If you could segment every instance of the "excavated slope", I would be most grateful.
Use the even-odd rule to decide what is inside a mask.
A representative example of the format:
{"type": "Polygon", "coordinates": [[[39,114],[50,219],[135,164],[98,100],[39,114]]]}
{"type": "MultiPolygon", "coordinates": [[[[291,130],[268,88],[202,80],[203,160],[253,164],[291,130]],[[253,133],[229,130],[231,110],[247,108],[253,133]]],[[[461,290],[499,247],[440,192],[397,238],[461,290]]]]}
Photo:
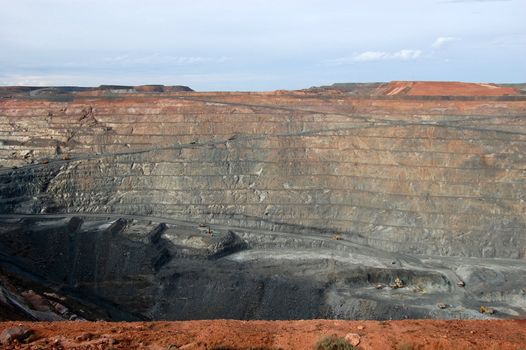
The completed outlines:
{"type": "Polygon", "coordinates": [[[425,254],[524,258],[525,121],[526,101],[462,101],[357,99],[328,95],[226,93],[222,94],[198,94],[187,93],[160,97],[78,98],[70,102],[18,99],[3,101],[0,109],[2,213],[105,213],[147,215],[210,223],[293,232],[338,233],[351,240],[388,250],[425,254]]]}
{"type": "MultiPolygon", "coordinates": [[[[265,93],[200,93],[161,89],[118,89],[37,93],[33,90],[6,94],[0,101],[0,205],[6,240],[1,245],[7,260],[17,266],[68,285],[73,289],[87,273],[87,284],[97,296],[149,318],[188,319],[227,316],[237,318],[308,318],[324,316],[350,318],[456,317],[427,310],[452,292],[461,306],[476,311],[481,303],[495,301],[506,304],[504,315],[519,315],[526,306],[523,289],[526,249],[525,193],[526,96],[483,95],[454,97],[446,93],[460,87],[451,86],[442,93],[435,91],[429,96],[354,94],[326,90],[265,93]],[[370,300],[374,284],[392,282],[398,275],[425,286],[440,297],[419,296],[413,310],[385,309],[394,295],[374,295],[375,306],[349,304],[345,293],[363,293],[359,298],[370,300]],[[118,289],[99,282],[123,279],[123,273],[140,275],[143,290],[118,289]],[[49,263],[42,271],[37,259],[40,249],[29,248],[35,241],[45,247],[47,238],[37,232],[52,235],[53,249],[45,248],[49,263]],[[63,269],[75,260],[81,270],[98,263],[122,267],[94,274],[63,269]],[[111,241],[115,248],[94,257],[64,256],[84,245],[98,255],[104,243],[111,241]],[[461,280],[473,279],[475,285],[486,288],[475,300],[455,285],[461,280]],[[230,307],[242,296],[235,291],[237,277],[245,290],[244,298],[256,295],[259,304],[230,307]],[[210,285],[211,266],[217,269],[227,285],[210,285]],[[173,286],[192,283],[202,287],[191,296],[173,286]],[[225,304],[216,312],[198,304],[204,300],[225,304]],[[83,243],[78,237],[97,237],[100,243],[83,243]],[[309,302],[296,304],[286,312],[292,297],[309,302]],[[279,269],[289,280],[272,280],[279,269]],[[171,310],[166,301],[177,297],[181,298],[171,310]],[[116,255],[132,251],[125,263],[116,255]],[[181,273],[176,284],[165,276],[181,273]],[[353,282],[365,288],[361,292],[353,291],[353,282]],[[126,299],[135,292],[145,300],[126,299]],[[198,224],[212,229],[198,231],[198,224]],[[207,240],[217,232],[218,241],[207,240]],[[218,287],[222,295],[212,295],[218,287]]],[[[462,316],[474,317],[472,313],[459,311],[462,316]]]]}

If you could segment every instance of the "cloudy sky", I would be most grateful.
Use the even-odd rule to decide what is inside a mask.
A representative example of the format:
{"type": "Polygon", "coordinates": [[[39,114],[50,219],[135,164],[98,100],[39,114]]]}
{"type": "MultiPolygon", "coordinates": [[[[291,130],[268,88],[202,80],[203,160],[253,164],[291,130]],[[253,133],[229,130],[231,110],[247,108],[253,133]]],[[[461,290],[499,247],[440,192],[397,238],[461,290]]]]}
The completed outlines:
{"type": "Polygon", "coordinates": [[[69,85],[96,86],[102,84],[183,84],[198,90],[265,90],[302,88],[336,82],[359,82],[401,80],[445,80],[491,82],[526,82],[526,0],[228,0],[0,0],[0,85],[69,85]]]}

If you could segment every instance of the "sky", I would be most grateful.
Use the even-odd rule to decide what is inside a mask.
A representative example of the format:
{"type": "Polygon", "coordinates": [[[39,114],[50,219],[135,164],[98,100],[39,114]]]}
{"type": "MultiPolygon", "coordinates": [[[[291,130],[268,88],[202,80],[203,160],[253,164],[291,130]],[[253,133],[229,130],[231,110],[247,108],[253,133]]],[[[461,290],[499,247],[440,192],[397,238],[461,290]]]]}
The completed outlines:
{"type": "Polygon", "coordinates": [[[526,82],[526,0],[206,0],[0,0],[0,85],[28,85],[47,86],[58,85],[97,86],[103,84],[138,85],[147,84],[186,85],[198,91],[230,90],[241,91],[254,90],[298,89],[341,82],[370,82],[400,80],[425,80],[511,83],[526,82]]]}

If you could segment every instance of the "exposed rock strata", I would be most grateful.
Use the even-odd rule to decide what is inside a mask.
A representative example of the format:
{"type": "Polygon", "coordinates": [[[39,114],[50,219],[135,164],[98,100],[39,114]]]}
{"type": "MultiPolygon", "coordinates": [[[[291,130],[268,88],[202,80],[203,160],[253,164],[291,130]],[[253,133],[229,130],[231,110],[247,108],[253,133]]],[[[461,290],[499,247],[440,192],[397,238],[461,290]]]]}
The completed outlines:
{"type": "MultiPolygon", "coordinates": [[[[177,231],[167,251],[150,242],[154,271],[160,271],[170,259],[211,256],[227,271],[233,259],[262,259],[256,249],[246,254],[244,249],[255,241],[262,246],[269,245],[256,232],[272,231],[289,235],[278,247],[277,262],[284,259],[311,237],[331,241],[335,249],[350,243],[373,250],[376,257],[394,253],[455,258],[516,259],[509,275],[504,272],[506,264],[490,265],[488,273],[503,277],[502,286],[524,269],[526,251],[525,192],[526,98],[513,87],[495,87],[436,85],[446,92],[433,90],[433,85],[415,84],[402,94],[379,86],[353,87],[369,91],[362,93],[318,89],[293,92],[255,93],[206,93],[184,92],[156,87],[60,90],[60,94],[39,90],[2,90],[0,104],[0,208],[5,218],[24,219],[16,214],[62,214],[68,220],[75,215],[112,215],[112,220],[137,218],[165,225],[173,220],[224,228],[226,236],[230,227],[235,235],[208,245],[199,238],[187,243],[184,232],[177,231]],[[475,95],[451,93],[463,88],[475,95]]],[[[511,315],[521,312],[521,294],[516,284],[505,292],[511,315]]],[[[456,275],[474,279],[484,274],[475,260],[462,266],[456,275]]],[[[323,278],[313,284],[311,293],[300,298],[329,298],[323,278]],[[324,292],[316,296],[313,290],[321,288],[324,292]]],[[[364,308],[348,305],[333,317],[359,317],[364,308]]],[[[445,278],[450,289],[460,281],[436,272],[425,277],[439,280],[445,278]]],[[[134,308],[153,317],[163,317],[150,310],[151,302],[145,302],[146,309],[134,308]]],[[[369,310],[365,317],[401,317],[402,313],[376,315],[369,310]]],[[[397,276],[391,271],[388,278],[369,282],[390,284],[397,276]]],[[[497,290],[499,285],[483,277],[479,282],[497,290]]],[[[272,317],[251,310],[245,317],[272,317]]],[[[330,306],[346,299],[336,292],[330,306]]],[[[293,317],[310,317],[309,310],[303,310],[293,317]]],[[[455,263],[440,261],[448,272],[455,263]]],[[[311,268],[324,259],[318,254],[311,268]]],[[[361,278],[370,274],[369,270],[357,273],[361,278]]],[[[463,305],[476,311],[480,305],[463,305]]],[[[321,315],[320,310],[313,310],[312,317],[321,315]]],[[[437,300],[429,301],[436,310],[437,300]]],[[[299,282],[286,282],[291,288],[299,282]]]]}
{"type": "Polygon", "coordinates": [[[376,100],[321,93],[317,94],[299,93],[174,93],[155,97],[84,98],[80,91],[74,101],[66,102],[19,98],[3,101],[0,110],[2,172],[0,176],[2,197],[0,205],[4,213],[38,213],[45,212],[142,214],[201,222],[295,232],[339,233],[347,239],[388,250],[423,254],[525,258],[525,122],[526,100],[508,101],[376,100]]]}

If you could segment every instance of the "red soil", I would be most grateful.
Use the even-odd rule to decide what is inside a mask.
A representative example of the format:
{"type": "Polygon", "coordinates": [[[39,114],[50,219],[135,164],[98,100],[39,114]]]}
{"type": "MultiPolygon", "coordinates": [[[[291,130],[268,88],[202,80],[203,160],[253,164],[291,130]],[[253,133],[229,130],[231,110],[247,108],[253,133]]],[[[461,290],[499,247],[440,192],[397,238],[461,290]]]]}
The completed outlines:
{"type": "Polygon", "coordinates": [[[16,344],[4,345],[3,349],[184,349],[315,349],[317,342],[327,336],[344,336],[349,333],[357,333],[360,339],[358,349],[522,349],[526,348],[526,320],[457,321],[417,320],[393,321],[346,321],[324,320],[294,321],[250,321],[216,320],[211,321],[161,322],[119,323],[97,322],[58,322],[54,323],[8,322],[0,323],[0,331],[6,328],[20,326],[28,327],[35,331],[37,339],[28,344],[16,344]]]}
{"type": "Polygon", "coordinates": [[[519,94],[518,90],[510,87],[504,87],[493,84],[477,83],[449,82],[421,82],[400,81],[396,81],[384,84],[377,89],[376,95],[399,95],[422,96],[494,96],[515,95],[519,94]]]}

